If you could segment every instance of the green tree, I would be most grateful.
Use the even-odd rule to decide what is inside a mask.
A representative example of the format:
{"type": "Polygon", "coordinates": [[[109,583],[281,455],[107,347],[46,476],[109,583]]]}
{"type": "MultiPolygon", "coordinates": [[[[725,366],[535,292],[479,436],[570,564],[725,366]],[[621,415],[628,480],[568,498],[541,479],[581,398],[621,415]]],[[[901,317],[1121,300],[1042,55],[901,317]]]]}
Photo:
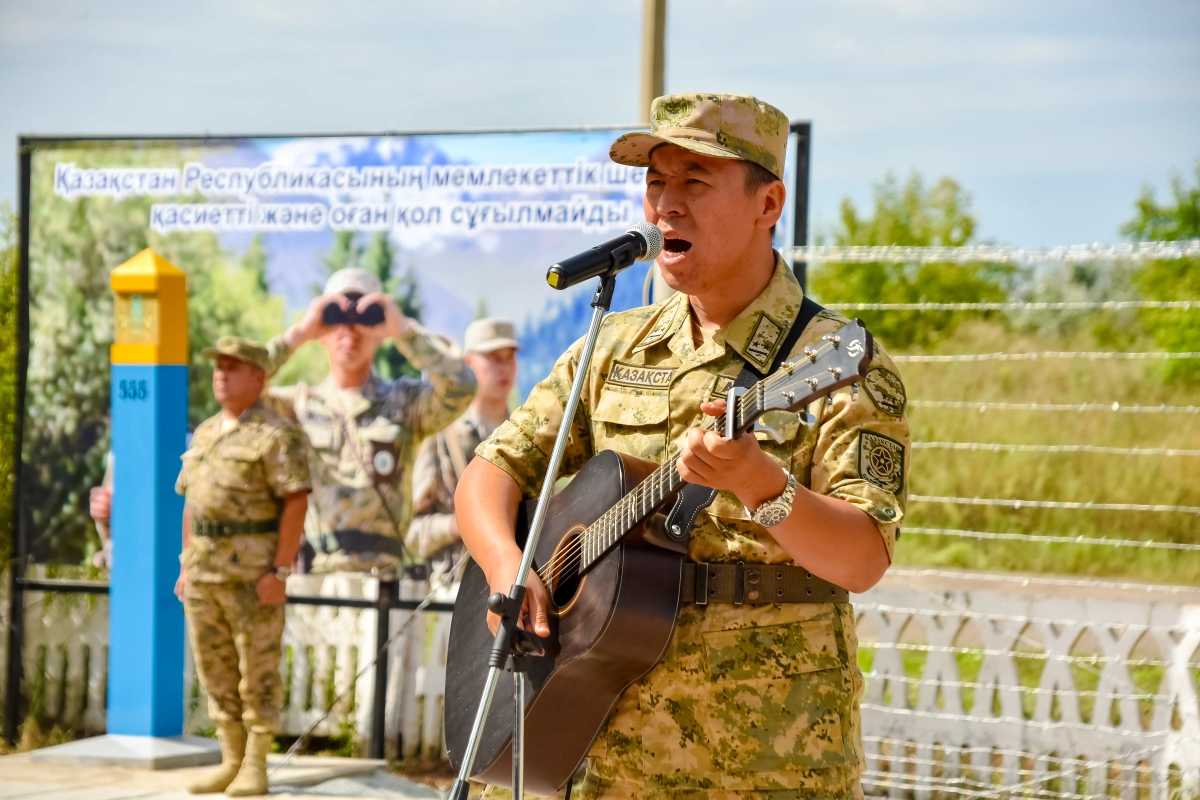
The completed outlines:
{"type": "Polygon", "coordinates": [[[109,347],[112,341],[112,301],[109,272],[148,246],[188,274],[190,355],[188,420],[193,427],[217,410],[211,395],[211,366],[199,352],[221,335],[233,333],[262,339],[281,330],[285,304],[264,292],[262,246],[251,246],[245,259],[230,257],[212,233],[158,234],[148,229],[151,198],[82,197],[70,201],[53,195],[53,174],[56,161],[72,161],[80,166],[168,166],[200,157],[178,149],[84,147],[34,152],[30,228],[30,343],[22,465],[22,510],[37,560],[76,562],[86,558],[96,541],[87,510],[88,493],[100,480],[109,443],[109,347]]]}
{"type": "MultiPolygon", "coordinates": [[[[402,275],[396,275],[395,264],[396,252],[385,232],[378,232],[363,244],[355,232],[340,231],[335,234],[334,246],[322,259],[330,275],[343,268],[356,267],[372,273],[379,279],[384,292],[395,298],[400,309],[404,314],[419,321],[424,315],[415,274],[411,268],[402,275]]],[[[380,348],[376,356],[376,368],[385,379],[393,380],[401,376],[419,377],[419,373],[390,342],[380,348]]]]}
{"type": "MultiPolygon", "coordinates": [[[[832,244],[843,246],[961,246],[973,243],[978,222],[970,207],[970,197],[953,178],[944,177],[929,189],[915,172],[902,186],[890,172],[875,188],[872,213],[863,216],[848,197],[842,201],[838,223],[831,232],[832,244]]],[[[855,303],[984,302],[1005,300],[1016,284],[1017,270],[1011,265],[988,263],[870,263],[824,263],[812,271],[811,288],[816,298],[826,303],[855,303]]],[[[950,333],[967,315],[962,312],[885,312],[860,312],[872,331],[887,345],[899,348],[927,344],[950,333]]]]}
{"type": "Polygon", "coordinates": [[[0,575],[4,575],[12,550],[13,493],[16,468],[17,383],[19,282],[17,235],[17,219],[8,203],[0,204],[0,575]]]}
{"type": "MultiPolygon", "coordinates": [[[[1190,186],[1180,174],[1171,177],[1171,200],[1160,206],[1153,188],[1147,185],[1135,203],[1137,215],[1121,228],[1121,233],[1136,241],[1171,241],[1200,239],[1200,158],[1195,165],[1195,184],[1190,186]]],[[[1135,271],[1133,280],[1143,297],[1152,300],[1200,300],[1200,258],[1180,258],[1178,259],[1149,261],[1135,271]]],[[[1151,333],[1157,345],[1166,351],[1185,352],[1200,352],[1200,318],[1194,310],[1161,310],[1147,309],[1140,312],[1142,322],[1151,333]]],[[[1174,360],[1166,363],[1166,378],[1200,383],[1200,364],[1187,360],[1174,360]]]]}

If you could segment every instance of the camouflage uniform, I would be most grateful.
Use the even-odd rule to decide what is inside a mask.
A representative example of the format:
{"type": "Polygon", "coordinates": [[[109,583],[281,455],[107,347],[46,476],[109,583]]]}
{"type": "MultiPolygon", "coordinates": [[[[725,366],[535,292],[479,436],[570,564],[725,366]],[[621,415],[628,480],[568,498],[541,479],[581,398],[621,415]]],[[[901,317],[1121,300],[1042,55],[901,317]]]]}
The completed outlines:
{"type": "MultiPolygon", "coordinates": [[[[581,796],[613,798],[726,798],[861,797],[859,779],[863,766],[859,706],[864,681],[858,668],[854,613],[849,603],[684,606],[673,638],[660,664],[625,692],[590,752],[581,796]]],[[[804,294],[779,256],[769,285],[740,315],[696,350],[688,298],[680,293],[660,304],[610,315],[601,330],[563,462],[562,475],[576,473],[592,455],[610,448],[659,463],[680,449],[688,430],[709,420],[699,411],[701,402],[722,398],[747,361],[761,371],[768,370],[798,310],[804,294]]],[[[808,489],[857,505],[874,521],[891,558],[906,499],[905,476],[910,445],[903,385],[893,362],[877,343],[869,374],[857,389],[844,389],[809,406],[816,423],[804,425],[795,413],[769,412],[763,421],[784,435],[783,445],[762,438],[763,450],[808,489]]],[[[537,495],[581,351],[578,341],[507,421],[476,452],[511,475],[528,498],[537,495]]],[[[754,523],[734,494],[723,491],[694,525],[688,558],[700,562],[793,563],[768,531],[754,523]]],[[[839,329],[847,320],[824,310],[807,325],[792,353],[839,329]]]]}
{"type": "MultiPolygon", "coordinates": [[[[424,372],[425,380],[402,378],[389,383],[373,371],[361,390],[337,389],[330,380],[312,388],[304,384],[269,389],[272,407],[298,420],[309,440],[314,487],[305,524],[306,536],[316,553],[313,564],[314,572],[383,570],[394,573],[401,568],[403,540],[412,516],[411,488],[413,463],[421,440],[444,428],[466,410],[474,395],[476,379],[451,342],[428,332],[411,319],[396,346],[412,365],[424,372]]],[[[281,335],[267,343],[273,373],[284,364],[291,353],[281,335]]]]}
{"type": "MultiPolygon", "coordinates": [[[[462,540],[451,533],[451,525],[454,519],[454,494],[463,471],[474,456],[476,448],[493,432],[494,427],[483,420],[473,405],[467,412],[446,429],[422,443],[413,470],[414,514],[405,542],[412,553],[424,559],[428,566],[431,583],[454,567],[463,551],[462,540]]],[[[461,580],[465,562],[453,577],[454,581],[461,580]]]]}
{"type": "Polygon", "coordinates": [[[185,455],[175,490],[185,496],[194,526],[182,559],[188,579],[184,601],[193,652],[201,680],[208,693],[210,717],[218,724],[244,721],[250,732],[273,733],[278,730],[278,710],[282,700],[280,665],[285,606],[260,604],[256,592],[257,580],[274,569],[279,531],[212,535],[201,521],[244,523],[278,521],[287,495],[311,489],[307,449],[300,428],[259,403],[244,411],[233,428],[222,432],[223,420],[220,414],[200,424],[185,455]]]}

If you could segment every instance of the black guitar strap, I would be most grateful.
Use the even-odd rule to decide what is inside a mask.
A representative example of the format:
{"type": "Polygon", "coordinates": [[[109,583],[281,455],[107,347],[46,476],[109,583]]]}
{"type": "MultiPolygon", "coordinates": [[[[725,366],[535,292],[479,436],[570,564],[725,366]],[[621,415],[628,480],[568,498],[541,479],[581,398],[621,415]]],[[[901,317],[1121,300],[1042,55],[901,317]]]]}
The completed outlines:
{"type": "MultiPolygon", "coordinates": [[[[676,541],[687,541],[698,514],[715,500],[717,491],[703,486],[688,484],[682,490],[666,520],[666,534],[676,541]]],[[[735,386],[748,388],[778,370],[793,350],[806,327],[825,308],[805,295],[799,309],[797,316],[783,341],[769,370],[765,374],[746,363],[734,382],[735,386]]]]}

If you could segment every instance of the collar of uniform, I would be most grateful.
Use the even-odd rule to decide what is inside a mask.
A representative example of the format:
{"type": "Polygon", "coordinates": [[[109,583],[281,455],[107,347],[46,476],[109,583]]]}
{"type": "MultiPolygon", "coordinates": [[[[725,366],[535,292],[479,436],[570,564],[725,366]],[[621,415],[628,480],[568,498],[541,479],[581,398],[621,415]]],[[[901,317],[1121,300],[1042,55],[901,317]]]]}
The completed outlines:
{"type": "MultiPolygon", "coordinates": [[[[366,381],[359,389],[357,393],[361,396],[348,405],[352,407],[344,410],[350,417],[356,417],[387,396],[388,388],[385,381],[373,368],[366,381]]],[[[330,374],[320,386],[319,395],[327,399],[339,394],[344,397],[347,390],[341,389],[333,384],[332,376],[330,374]]]]}
{"type": "Polygon", "coordinates": [[[762,373],[769,369],[798,312],[804,296],[801,288],[783,258],[775,251],[775,271],[765,289],[731,322],[722,330],[726,343],[746,361],[762,373]]]}
{"type": "Polygon", "coordinates": [[[635,344],[631,352],[637,353],[653,345],[671,339],[684,321],[689,321],[690,309],[686,294],[676,293],[663,302],[659,313],[648,321],[639,334],[633,338],[635,344]]]}

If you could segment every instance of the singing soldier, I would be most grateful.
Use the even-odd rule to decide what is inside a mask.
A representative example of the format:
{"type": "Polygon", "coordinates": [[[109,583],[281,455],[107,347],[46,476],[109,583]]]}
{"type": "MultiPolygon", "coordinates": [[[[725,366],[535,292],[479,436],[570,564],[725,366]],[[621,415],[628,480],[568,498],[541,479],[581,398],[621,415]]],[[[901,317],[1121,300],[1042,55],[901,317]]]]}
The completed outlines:
{"type": "MultiPolygon", "coordinates": [[[[658,304],[611,315],[603,323],[561,470],[569,476],[600,450],[611,449],[660,463],[679,452],[682,478],[721,491],[692,530],[688,556],[696,585],[686,586],[675,634],[659,664],[623,694],[591,749],[577,798],[860,798],[863,764],[859,704],[864,682],[856,661],[855,617],[844,591],[836,603],[782,588],[765,594],[750,576],[786,572],[773,586],[803,585],[809,573],[854,593],[873,587],[889,566],[904,509],[910,441],[903,381],[877,341],[866,379],[808,407],[813,420],[793,414],[780,425],[783,443],[748,435],[730,441],[700,426],[723,412],[726,391],[746,365],[768,371],[801,313],[803,291],[772,244],[772,231],[785,205],[783,171],[789,123],[783,112],[751,96],[689,94],[660,97],[653,102],[651,131],[621,135],[609,151],[614,162],[647,168],[644,208],[647,221],[658,226],[667,241],[657,266],[677,294],[658,304]],[[708,602],[693,602],[702,585],[708,602]]],[[[538,494],[581,353],[582,339],[568,350],[520,408],[481,445],[458,486],[456,505],[461,536],[495,592],[508,592],[521,562],[513,525],[519,502],[538,494]]],[[[842,316],[822,309],[804,322],[791,353],[798,354],[847,322],[842,316]]],[[[546,589],[531,571],[524,624],[548,636],[546,589]]]]}

